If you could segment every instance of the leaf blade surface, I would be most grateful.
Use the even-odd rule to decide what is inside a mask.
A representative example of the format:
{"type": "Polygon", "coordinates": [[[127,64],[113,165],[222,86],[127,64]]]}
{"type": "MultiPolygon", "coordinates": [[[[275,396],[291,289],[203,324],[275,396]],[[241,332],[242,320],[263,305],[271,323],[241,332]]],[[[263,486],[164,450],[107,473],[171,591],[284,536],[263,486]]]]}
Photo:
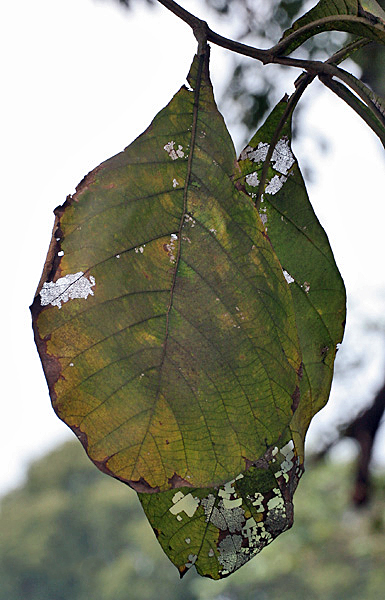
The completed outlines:
{"type": "MultiPolygon", "coordinates": [[[[336,265],[328,239],[311,206],[299,167],[291,147],[291,114],[280,130],[280,138],[273,153],[264,187],[259,211],[270,239],[284,270],[292,293],[303,360],[303,372],[300,384],[300,398],[299,407],[293,417],[291,428],[297,448],[302,460],[304,438],[311,419],[327,402],[331,385],[336,348],[342,340],[346,315],[346,295],[343,281],[336,265]]],[[[281,125],[289,99],[285,97],[273,110],[263,125],[241,153],[239,162],[247,192],[254,197],[258,188],[269,141],[274,138],[276,129],[281,125]]]]}
{"type": "Polygon", "coordinates": [[[230,480],[256,459],[283,434],[293,415],[301,360],[291,295],[274,252],[249,198],[237,189],[233,181],[235,158],[232,142],[214,102],[206,58],[195,58],[188,78],[193,91],[183,86],[165,109],[158,114],[146,132],[121,153],[102,164],[85,178],[74,195],[57,211],[52,243],[33,311],[36,338],[56,412],[76,432],[94,463],[101,469],[140,491],[154,492],[184,485],[209,486],[230,480]],[[50,301],[42,305],[45,290],[50,301]]]}

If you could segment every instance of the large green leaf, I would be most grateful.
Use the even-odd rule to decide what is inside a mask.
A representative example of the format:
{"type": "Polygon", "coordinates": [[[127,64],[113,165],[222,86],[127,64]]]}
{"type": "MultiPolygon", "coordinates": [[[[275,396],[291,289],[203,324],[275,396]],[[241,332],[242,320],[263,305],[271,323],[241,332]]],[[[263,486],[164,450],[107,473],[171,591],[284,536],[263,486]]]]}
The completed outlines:
{"type": "Polygon", "coordinates": [[[195,58],[189,76],[189,87],[183,86],[170,102],[156,117],[146,132],[121,153],[100,165],[83,180],[72,197],[57,209],[52,240],[40,285],[32,308],[35,336],[56,413],[75,431],[94,463],[102,470],[146,493],[183,486],[210,487],[232,480],[262,457],[268,448],[274,447],[291,421],[297,405],[301,358],[291,291],[252,200],[233,182],[236,162],[233,145],[213,98],[207,55],[195,58]]]}
{"type": "Polygon", "coordinates": [[[162,547],[183,575],[194,565],[200,574],[216,579],[226,577],[254,556],[276,537],[291,526],[293,521],[293,496],[303,470],[305,434],[312,417],[326,402],[329,395],[337,344],[342,340],[346,305],[344,284],[335,263],[327,237],[310,204],[303,179],[291,147],[291,113],[285,118],[289,102],[286,97],[276,107],[240,155],[237,180],[254,201],[259,186],[263,185],[263,195],[259,210],[266,232],[280,260],[293,297],[297,323],[303,358],[303,370],[300,386],[300,401],[289,428],[275,446],[267,449],[263,458],[223,486],[206,489],[183,489],[153,495],[139,494],[142,505],[162,547]],[[272,153],[266,182],[260,183],[271,140],[275,139],[277,131],[281,132],[272,153]]]}
{"type": "Polygon", "coordinates": [[[304,182],[291,147],[291,112],[285,121],[289,98],[284,98],[274,109],[264,124],[241,153],[239,163],[246,190],[253,198],[263,184],[263,190],[259,211],[270,239],[284,270],[293,298],[303,359],[303,374],[300,385],[301,398],[299,407],[293,418],[291,428],[302,461],[303,453],[300,449],[312,416],[323,407],[329,396],[337,345],[342,341],[345,320],[346,302],[344,285],[333,256],[327,237],[310,204],[304,182]],[[277,130],[280,134],[272,155],[265,183],[261,182],[263,166],[271,140],[275,138],[277,130]]]}
{"type": "Polygon", "coordinates": [[[375,0],[320,0],[317,5],[294,23],[291,28],[285,31],[279,43],[281,54],[291,53],[309,38],[324,31],[339,30],[380,42],[385,44],[385,13],[375,0]]]}

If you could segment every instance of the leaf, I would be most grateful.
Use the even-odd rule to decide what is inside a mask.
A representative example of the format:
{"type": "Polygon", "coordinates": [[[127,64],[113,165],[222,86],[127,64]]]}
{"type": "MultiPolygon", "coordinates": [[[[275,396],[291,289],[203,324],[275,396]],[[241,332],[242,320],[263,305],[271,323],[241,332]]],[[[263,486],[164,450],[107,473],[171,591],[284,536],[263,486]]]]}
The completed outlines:
{"type": "Polygon", "coordinates": [[[163,549],[170,559],[177,567],[182,577],[193,565],[200,575],[216,579],[221,579],[231,574],[252,558],[281,533],[291,527],[293,520],[292,496],[303,471],[293,441],[289,439],[285,443],[281,440],[277,445],[267,450],[264,457],[253,466],[222,486],[208,489],[202,488],[183,488],[155,494],[139,494],[140,500],[147,516],[163,549]]]}
{"type": "Polygon", "coordinates": [[[285,31],[279,43],[280,54],[288,54],[292,52],[312,36],[322,32],[335,30],[342,31],[374,40],[383,44],[385,43],[385,13],[375,0],[360,1],[356,0],[320,0],[317,5],[294,23],[291,28],[285,31]]]}
{"type": "Polygon", "coordinates": [[[279,127],[280,135],[272,155],[259,209],[268,236],[282,265],[292,293],[303,360],[303,376],[300,383],[300,404],[291,424],[294,439],[302,461],[304,451],[300,451],[310,420],[326,403],[330,392],[336,348],[342,340],[346,313],[346,301],[344,285],[333,256],[327,237],[310,204],[304,182],[291,147],[291,117],[283,121],[290,99],[284,98],[274,109],[264,124],[241,153],[239,163],[246,190],[252,197],[256,196],[270,140],[274,138],[279,127]]]}
{"type": "Polygon", "coordinates": [[[255,199],[270,141],[280,132],[272,156],[259,212],[270,240],[282,264],[293,298],[303,358],[303,374],[300,384],[300,401],[289,428],[275,446],[268,448],[263,458],[223,486],[206,489],[181,488],[178,492],[172,491],[153,495],[139,494],[145,512],[165,552],[183,575],[194,565],[200,574],[216,579],[226,577],[252,558],[281,533],[291,527],[293,520],[293,496],[304,467],[304,441],[307,429],[312,417],[326,402],[329,395],[337,343],[341,343],[344,327],[346,302],[344,284],[335,263],[327,237],[310,204],[303,179],[291,147],[291,118],[284,120],[289,101],[286,97],[276,107],[240,155],[237,181],[244,184],[246,191],[255,199]]]}
{"type": "Polygon", "coordinates": [[[41,282],[32,308],[35,336],[56,413],[75,431],[94,463],[103,471],[146,493],[183,486],[206,487],[218,486],[237,477],[275,445],[291,421],[297,402],[301,359],[291,291],[254,205],[233,179],[236,163],[233,145],[213,97],[207,55],[195,58],[189,76],[189,89],[184,85],[139,138],[121,153],[101,164],[80,183],[75,194],[57,209],[53,235],[41,282]]]}

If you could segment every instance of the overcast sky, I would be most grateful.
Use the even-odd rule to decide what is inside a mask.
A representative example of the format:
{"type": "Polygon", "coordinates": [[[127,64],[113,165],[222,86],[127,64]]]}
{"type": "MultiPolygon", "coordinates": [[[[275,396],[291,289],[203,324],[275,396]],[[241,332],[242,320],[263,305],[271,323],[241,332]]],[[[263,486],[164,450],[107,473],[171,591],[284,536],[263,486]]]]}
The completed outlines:
{"type": "MultiPolygon", "coordinates": [[[[33,341],[28,307],[32,302],[44,262],[53,226],[53,209],[64,201],[87,172],[104,160],[120,151],[142,132],[183,83],[195,51],[195,40],[188,27],[161,7],[153,11],[137,10],[126,14],[111,2],[80,0],[19,0],[4,2],[0,10],[0,42],[3,61],[1,77],[3,88],[1,100],[2,230],[0,238],[3,288],[1,298],[2,340],[2,413],[0,493],[19,483],[29,462],[73,434],[53,414],[40,362],[33,341]]],[[[294,148],[298,158],[314,167],[314,179],[309,188],[313,205],[329,237],[348,290],[353,315],[348,322],[347,338],[352,346],[367,356],[368,367],[357,383],[354,378],[335,391],[329,408],[318,419],[322,425],[344,401],[350,406],[358,403],[381,383],[385,362],[382,343],[376,338],[363,336],[358,322],[363,314],[385,329],[385,270],[383,266],[385,209],[384,190],[385,162],[381,145],[354,113],[319,84],[311,94],[311,107],[302,113],[301,119],[308,134],[294,148]],[[325,155],[316,141],[320,136],[328,142],[329,150],[325,155]]],[[[225,52],[213,48],[211,61],[212,77],[218,98],[223,91],[226,69],[225,52]]],[[[293,91],[283,82],[282,93],[293,91]]],[[[229,34],[221,25],[221,33],[229,34]]],[[[206,12],[202,16],[211,22],[206,12]]]]}

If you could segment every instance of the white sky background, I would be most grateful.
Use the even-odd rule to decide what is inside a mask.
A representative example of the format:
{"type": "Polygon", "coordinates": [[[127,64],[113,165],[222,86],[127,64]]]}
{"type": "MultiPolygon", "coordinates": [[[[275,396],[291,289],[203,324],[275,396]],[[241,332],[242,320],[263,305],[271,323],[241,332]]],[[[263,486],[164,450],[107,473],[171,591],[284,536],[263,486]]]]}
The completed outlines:
{"type": "MultiPolygon", "coordinates": [[[[0,250],[2,269],[1,320],[1,387],[0,494],[20,481],[29,462],[73,434],[57,418],[51,408],[47,388],[32,335],[29,310],[42,270],[53,226],[53,209],[64,201],[87,172],[125,147],[146,128],[152,119],[184,82],[196,47],[195,39],[187,26],[163,8],[124,12],[112,3],[87,0],[19,0],[3,3],[0,9],[0,35],[2,92],[0,102],[2,219],[1,223],[0,250]]],[[[359,317],[369,315],[372,323],[380,321],[385,331],[385,269],[383,264],[385,209],[385,161],[380,143],[351,110],[319,85],[314,87],[312,106],[300,116],[307,134],[294,148],[300,163],[302,158],[314,167],[314,182],[308,186],[313,205],[328,234],[348,290],[354,316],[349,320],[346,339],[357,354],[366,352],[368,366],[355,377],[336,386],[330,405],[318,418],[318,429],[340,410],[341,401],[349,408],[357,406],[381,383],[385,362],[382,342],[360,330],[359,317]],[[320,135],[329,142],[329,151],[324,155],[315,141],[320,135]]],[[[212,76],[218,99],[222,93],[226,64],[225,51],[212,48],[212,76]]],[[[200,15],[224,35],[230,35],[223,25],[215,23],[206,10],[200,15]]],[[[283,81],[281,92],[291,91],[283,81]]],[[[190,1],[183,4],[189,8],[195,4],[190,1]]],[[[317,439],[316,426],[312,438],[317,439]]]]}

